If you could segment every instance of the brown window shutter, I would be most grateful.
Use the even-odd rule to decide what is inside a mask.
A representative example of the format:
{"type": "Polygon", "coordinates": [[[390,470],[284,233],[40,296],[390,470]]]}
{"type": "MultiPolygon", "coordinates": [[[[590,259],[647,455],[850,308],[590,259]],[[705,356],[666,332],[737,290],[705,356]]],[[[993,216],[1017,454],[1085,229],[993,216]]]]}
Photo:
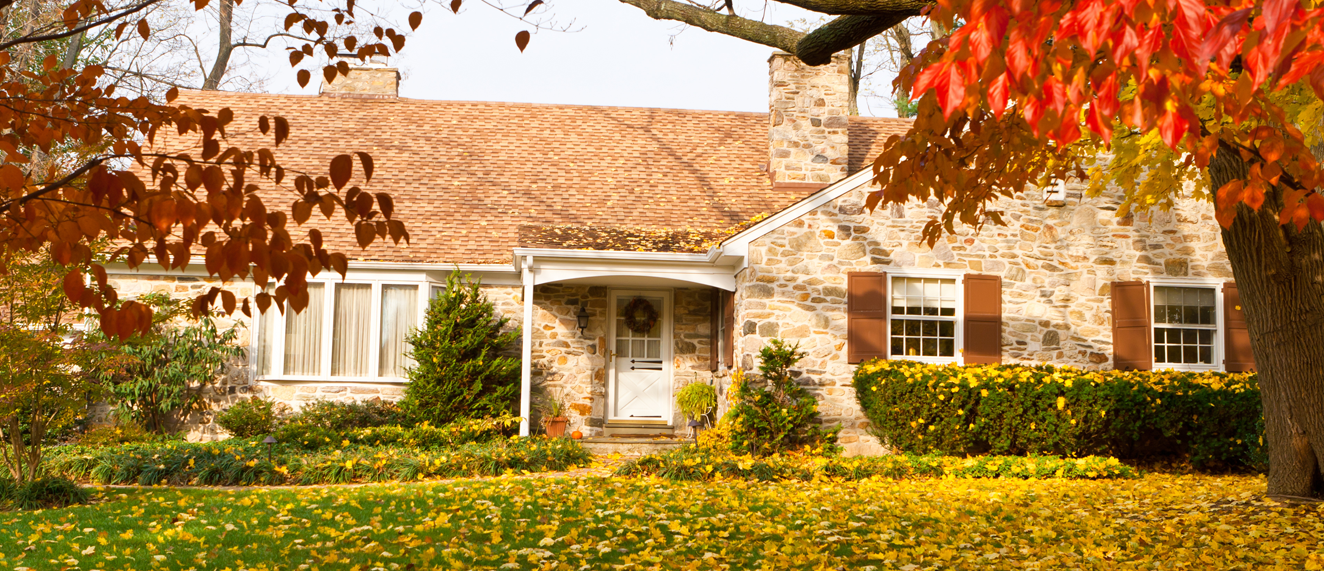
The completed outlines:
{"type": "Polygon", "coordinates": [[[1113,327],[1114,366],[1118,370],[1151,370],[1153,366],[1153,354],[1150,293],[1149,285],[1144,281],[1111,282],[1111,296],[1113,327]]]}
{"type": "Polygon", "coordinates": [[[719,370],[719,351],[721,336],[720,326],[721,322],[720,312],[721,290],[717,288],[712,288],[710,292],[710,337],[709,341],[710,363],[710,371],[715,372],[719,370]]]}
{"type": "Polygon", "coordinates": [[[1226,282],[1223,286],[1224,312],[1225,323],[1224,332],[1224,367],[1227,372],[1250,372],[1256,370],[1255,363],[1243,310],[1240,301],[1238,290],[1235,282],[1226,282]]]}
{"type": "Polygon", "coordinates": [[[964,332],[963,355],[965,364],[997,364],[1002,362],[1001,334],[1002,316],[1002,296],[1001,277],[993,275],[966,274],[963,281],[964,297],[964,332]]]}
{"type": "Polygon", "coordinates": [[[723,335],[722,341],[721,364],[729,368],[735,366],[734,355],[735,305],[735,293],[722,290],[719,295],[722,308],[721,314],[723,335]]]}
{"type": "Polygon", "coordinates": [[[858,363],[875,358],[887,359],[888,353],[888,317],[886,272],[852,272],[847,275],[848,284],[847,307],[847,354],[849,363],[858,363]]]}

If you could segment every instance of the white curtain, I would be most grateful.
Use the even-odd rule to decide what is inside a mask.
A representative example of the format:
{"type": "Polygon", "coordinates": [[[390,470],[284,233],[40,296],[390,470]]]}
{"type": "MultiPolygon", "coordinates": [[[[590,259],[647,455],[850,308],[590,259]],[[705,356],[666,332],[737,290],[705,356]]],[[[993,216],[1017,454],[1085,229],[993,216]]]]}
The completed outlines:
{"type": "Polygon", "coordinates": [[[259,334],[255,350],[258,375],[264,376],[273,374],[272,367],[272,358],[275,342],[277,317],[280,313],[279,308],[273,303],[260,317],[259,334]]]}
{"type": "Polygon", "coordinates": [[[286,320],[284,346],[284,375],[320,375],[322,330],[325,296],[324,284],[308,284],[309,303],[302,312],[296,313],[287,307],[285,314],[286,320]]]}
{"type": "Polygon", "coordinates": [[[369,375],[369,347],[371,331],[370,321],[372,294],[372,286],[368,284],[337,284],[336,291],[333,334],[331,376],[365,377],[369,375]]]}
{"type": "Polygon", "coordinates": [[[418,286],[385,285],[382,289],[381,335],[379,366],[379,376],[405,378],[407,367],[413,366],[414,361],[406,355],[410,348],[405,338],[417,327],[418,307],[418,286]]]}

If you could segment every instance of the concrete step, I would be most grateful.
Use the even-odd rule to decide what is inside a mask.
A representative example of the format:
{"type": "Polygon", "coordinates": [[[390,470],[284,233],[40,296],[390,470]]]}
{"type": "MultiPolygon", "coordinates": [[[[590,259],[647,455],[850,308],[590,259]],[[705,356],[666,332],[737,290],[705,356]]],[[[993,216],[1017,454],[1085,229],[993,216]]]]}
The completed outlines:
{"type": "Polygon", "coordinates": [[[616,454],[631,456],[646,455],[675,449],[685,445],[694,443],[694,439],[659,436],[653,437],[635,436],[608,436],[581,439],[581,444],[592,454],[598,456],[616,454]]]}

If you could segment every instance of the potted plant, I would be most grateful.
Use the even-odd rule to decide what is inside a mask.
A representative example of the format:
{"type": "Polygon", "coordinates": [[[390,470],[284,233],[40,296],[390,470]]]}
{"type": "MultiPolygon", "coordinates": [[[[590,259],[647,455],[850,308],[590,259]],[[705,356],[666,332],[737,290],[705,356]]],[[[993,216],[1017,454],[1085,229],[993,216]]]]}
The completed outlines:
{"type": "Polygon", "coordinates": [[[559,438],[564,436],[569,420],[566,416],[566,405],[563,397],[561,393],[553,393],[546,400],[543,408],[544,414],[543,422],[547,436],[554,438],[559,438]]]}
{"type": "Polygon", "coordinates": [[[684,387],[677,395],[677,404],[683,414],[690,419],[691,436],[697,437],[698,431],[702,425],[701,418],[706,418],[709,413],[714,410],[717,404],[717,395],[714,387],[703,382],[694,382],[684,387]]]}

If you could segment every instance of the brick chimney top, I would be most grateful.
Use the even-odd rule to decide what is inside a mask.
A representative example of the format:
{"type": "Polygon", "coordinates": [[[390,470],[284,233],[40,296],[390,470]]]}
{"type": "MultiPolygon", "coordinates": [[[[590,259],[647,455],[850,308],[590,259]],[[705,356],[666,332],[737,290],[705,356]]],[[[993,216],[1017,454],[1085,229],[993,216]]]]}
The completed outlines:
{"type": "Polygon", "coordinates": [[[361,61],[354,55],[337,57],[337,61],[346,61],[350,67],[349,75],[337,77],[334,82],[329,84],[323,79],[321,94],[325,96],[340,97],[373,98],[390,99],[397,98],[400,76],[398,69],[387,65],[387,58],[383,56],[374,56],[365,62],[361,61]]]}
{"type": "Polygon", "coordinates": [[[776,51],[769,59],[769,147],[770,155],[769,172],[774,189],[802,192],[814,191],[844,178],[848,173],[848,135],[850,54],[846,52],[834,55],[830,63],[820,66],[808,66],[793,55],[776,51]]]}

